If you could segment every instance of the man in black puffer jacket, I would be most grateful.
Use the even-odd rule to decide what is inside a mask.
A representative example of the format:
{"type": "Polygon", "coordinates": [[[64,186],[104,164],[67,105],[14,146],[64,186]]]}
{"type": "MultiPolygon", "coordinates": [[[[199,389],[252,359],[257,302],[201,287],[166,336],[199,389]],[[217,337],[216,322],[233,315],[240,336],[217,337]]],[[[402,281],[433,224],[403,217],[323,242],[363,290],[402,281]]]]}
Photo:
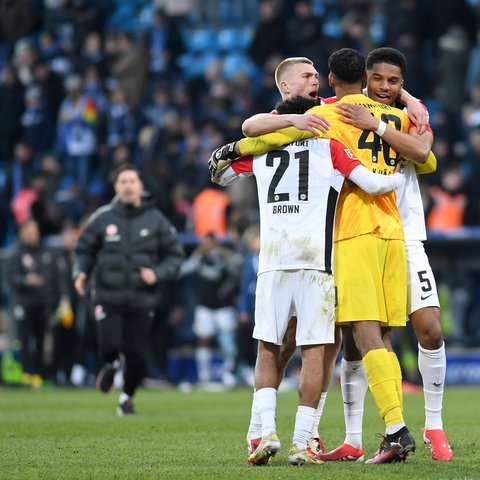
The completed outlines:
{"type": "Polygon", "coordinates": [[[73,272],[75,287],[79,295],[85,296],[87,280],[89,280],[90,295],[97,331],[97,339],[100,357],[106,363],[97,377],[97,387],[106,394],[113,389],[115,373],[123,367],[124,384],[117,411],[119,415],[134,414],[132,399],[144,376],[146,363],[144,351],[148,341],[154,309],[160,300],[162,285],[175,279],[184,255],[184,251],[175,229],[165,216],[154,207],[153,198],[144,191],[140,173],[136,167],[130,164],[124,164],[117,169],[114,176],[115,197],[110,204],[102,207],[92,214],[83,229],[76,245],[73,272]]]}

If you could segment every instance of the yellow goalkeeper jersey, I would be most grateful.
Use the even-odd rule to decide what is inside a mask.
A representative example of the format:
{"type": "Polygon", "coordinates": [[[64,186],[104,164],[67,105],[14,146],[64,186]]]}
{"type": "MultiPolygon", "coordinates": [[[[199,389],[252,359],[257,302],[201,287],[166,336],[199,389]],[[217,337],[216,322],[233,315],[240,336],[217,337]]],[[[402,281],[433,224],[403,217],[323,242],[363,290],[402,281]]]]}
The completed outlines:
{"type": "MultiPolygon", "coordinates": [[[[410,120],[402,110],[373,101],[362,94],[346,95],[338,102],[314,107],[306,113],[317,113],[327,118],[330,123],[330,130],[325,134],[318,131],[319,136],[336,139],[349,148],[365,166],[373,172],[388,175],[393,173],[400,156],[381,137],[370,131],[364,131],[342,122],[338,113],[336,103],[348,103],[364,105],[376,117],[398,130],[407,133],[410,125],[410,120]]],[[[361,235],[369,234],[386,239],[404,239],[403,229],[394,191],[380,195],[371,195],[350,182],[346,180],[338,202],[335,229],[335,241],[343,240],[361,235]]],[[[310,132],[291,127],[255,137],[246,137],[239,141],[239,148],[242,155],[263,153],[293,142],[299,142],[314,135],[310,132]]]]}

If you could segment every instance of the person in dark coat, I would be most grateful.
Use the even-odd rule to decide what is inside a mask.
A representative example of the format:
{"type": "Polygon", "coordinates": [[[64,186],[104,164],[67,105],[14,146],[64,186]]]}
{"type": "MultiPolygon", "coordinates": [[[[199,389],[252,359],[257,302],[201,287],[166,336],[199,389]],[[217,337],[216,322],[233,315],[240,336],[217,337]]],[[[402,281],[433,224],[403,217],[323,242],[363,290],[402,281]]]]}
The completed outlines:
{"type": "Polygon", "coordinates": [[[20,351],[24,374],[23,380],[24,384],[37,388],[42,386],[45,369],[43,361],[44,346],[44,339],[49,317],[53,309],[53,305],[57,290],[58,268],[54,253],[42,244],[39,225],[34,219],[29,218],[19,226],[18,235],[18,242],[13,248],[7,260],[6,269],[6,278],[9,291],[11,313],[21,347],[20,351]]]}
{"type": "Polygon", "coordinates": [[[163,284],[175,279],[184,256],[184,250],[176,231],[170,222],[154,205],[153,197],[144,190],[139,170],[133,164],[123,164],[116,171],[114,177],[115,196],[111,203],[100,208],[91,215],[83,228],[76,245],[73,277],[77,294],[85,296],[87,279],[90,283],[91,295],[90,299],[97,330],[97,342],[100,357],[105,363],[97,378],[97,387],[104,393],[110,392],[115,386],[115,375],[118,370],[123,369],[123,391],[120,397],[117,412],[120,416],[135,413],[132,399],[145,374],[146,365],[145,352],[155,308],[159,301],[163,284]]]}

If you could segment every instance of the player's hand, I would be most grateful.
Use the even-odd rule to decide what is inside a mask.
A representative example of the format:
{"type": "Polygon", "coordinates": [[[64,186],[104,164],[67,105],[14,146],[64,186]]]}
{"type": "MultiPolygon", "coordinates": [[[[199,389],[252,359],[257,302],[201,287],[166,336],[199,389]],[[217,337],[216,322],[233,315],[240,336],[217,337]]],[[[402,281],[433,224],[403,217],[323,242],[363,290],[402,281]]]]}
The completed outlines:
{"type": "MultiPolygon", "coordinates": [[[[422,103],[417,99],[411,96],[407,96],[405,99],[406,109],[407,107],[407,113],[410,119],[415,125],[417,131],[419,135],[423,134],[426,130],[426,127],[429,123],[429,116],[428,111],[422,103]]],[[[403,93],[402,96],[403,99],[403,93]]]]}
{"type": "Polygon", "coordinates": [[[211,177],[212,182],[216,182],[217,177],[219,172],[229,165],[231,161],[239,156],[236,152],[235,149],[236,142],[231,142],[214,150],[212,154],[208,160],[208,165],[211,177]]]}
{"type": "Polygon", "coordinates": [[[301,130],[305,130],[310,132],[317,136],[319,131],[325,134],[329,129],[330,124],[326,118],[320,115],[312,113],[304,113],[306,114],[293,115],[291,116],[292,120],[292,124],[297,128],[301,130]]]}
{"type": "Polygon", "coordinates": [[[337,105],[336,113],[341,114],[340,120],[344,123],[351,125],[363,130],[370,130],[375,131],[378,127],[378,119],[375,118],[366,107],[360,105],[341,103],[337,105]]]}

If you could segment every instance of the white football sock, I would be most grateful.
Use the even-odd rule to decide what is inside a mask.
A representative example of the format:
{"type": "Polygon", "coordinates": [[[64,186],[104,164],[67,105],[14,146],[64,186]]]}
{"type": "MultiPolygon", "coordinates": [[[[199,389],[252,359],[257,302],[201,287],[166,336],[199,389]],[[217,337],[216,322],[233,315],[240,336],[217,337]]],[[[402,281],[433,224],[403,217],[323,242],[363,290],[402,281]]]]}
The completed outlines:
{"type": "Polygon", "coordinates": [[[277,389],[270,387],[262,388],[256,391],[255,399],[261,419],[262,427],[262,437],[265,438],[272,432],[276,432],[276,415],[277,393],[277,389]]]}
{"type": "Polygon", "coordinates": [[[195,355],[197,367],[198,377],[200,382],[206,382],[210,381],[211,360],[212,356],[212,352],[210,348],[206,347],[198,347],[195,351],[195,355]]]}
{"type": "Polygon", "coordinates": [[[311,436],[314,420],[315,422],[315,414],[316,408],[300,405],[297,408],[296,418],[293,436],[293,441],[296,445],[299,450],[303,450],[307,448],[307,444],[311,436]]]}
{"type": "Polygon", "coordinates": [[[262,437],[262,425],[261,418],[256,399],[256,393],[254,390],[252,401],[251,414],[250,423],[248,429],[248,434],[251,439],[256,439],[262,437]]]}
{"type": "Polygon", "coordinates": [[[341,387],[344,406],[344,415],[346,430],[345,442],[355,448],[362,448],[362,427],[365,395],[368,389],[368,382],[362,360],[354,361],[341,360],[341,387]]]}
{"type": "Polygon", "coordinates": [[[319,425],[323,412],[326,401],[327,393],[329,392],[322,392],[320,398],[317,408],[315,412],[315,418],[314,423],[312,428],[311,437],[314,438],[318,438],[320,437],[319,430],[319,425]]]}
{"type": "Polygon", "coordinates": [[[122,404],[126,401],[131,399],[132,397],[123,392],[122,392],[119,397],[119,404],[122,404]]]}
{"type": "Polygon", "coordinates": [[[443,429],[442,414],[443,399],[446,371],[446,362],[445,343],[439,349],[433,350],[426,350],[418,344],[418,367],[422,377],[425,403],[425,411],[426,415],[425,424],[425,429],[443,429]]]}

